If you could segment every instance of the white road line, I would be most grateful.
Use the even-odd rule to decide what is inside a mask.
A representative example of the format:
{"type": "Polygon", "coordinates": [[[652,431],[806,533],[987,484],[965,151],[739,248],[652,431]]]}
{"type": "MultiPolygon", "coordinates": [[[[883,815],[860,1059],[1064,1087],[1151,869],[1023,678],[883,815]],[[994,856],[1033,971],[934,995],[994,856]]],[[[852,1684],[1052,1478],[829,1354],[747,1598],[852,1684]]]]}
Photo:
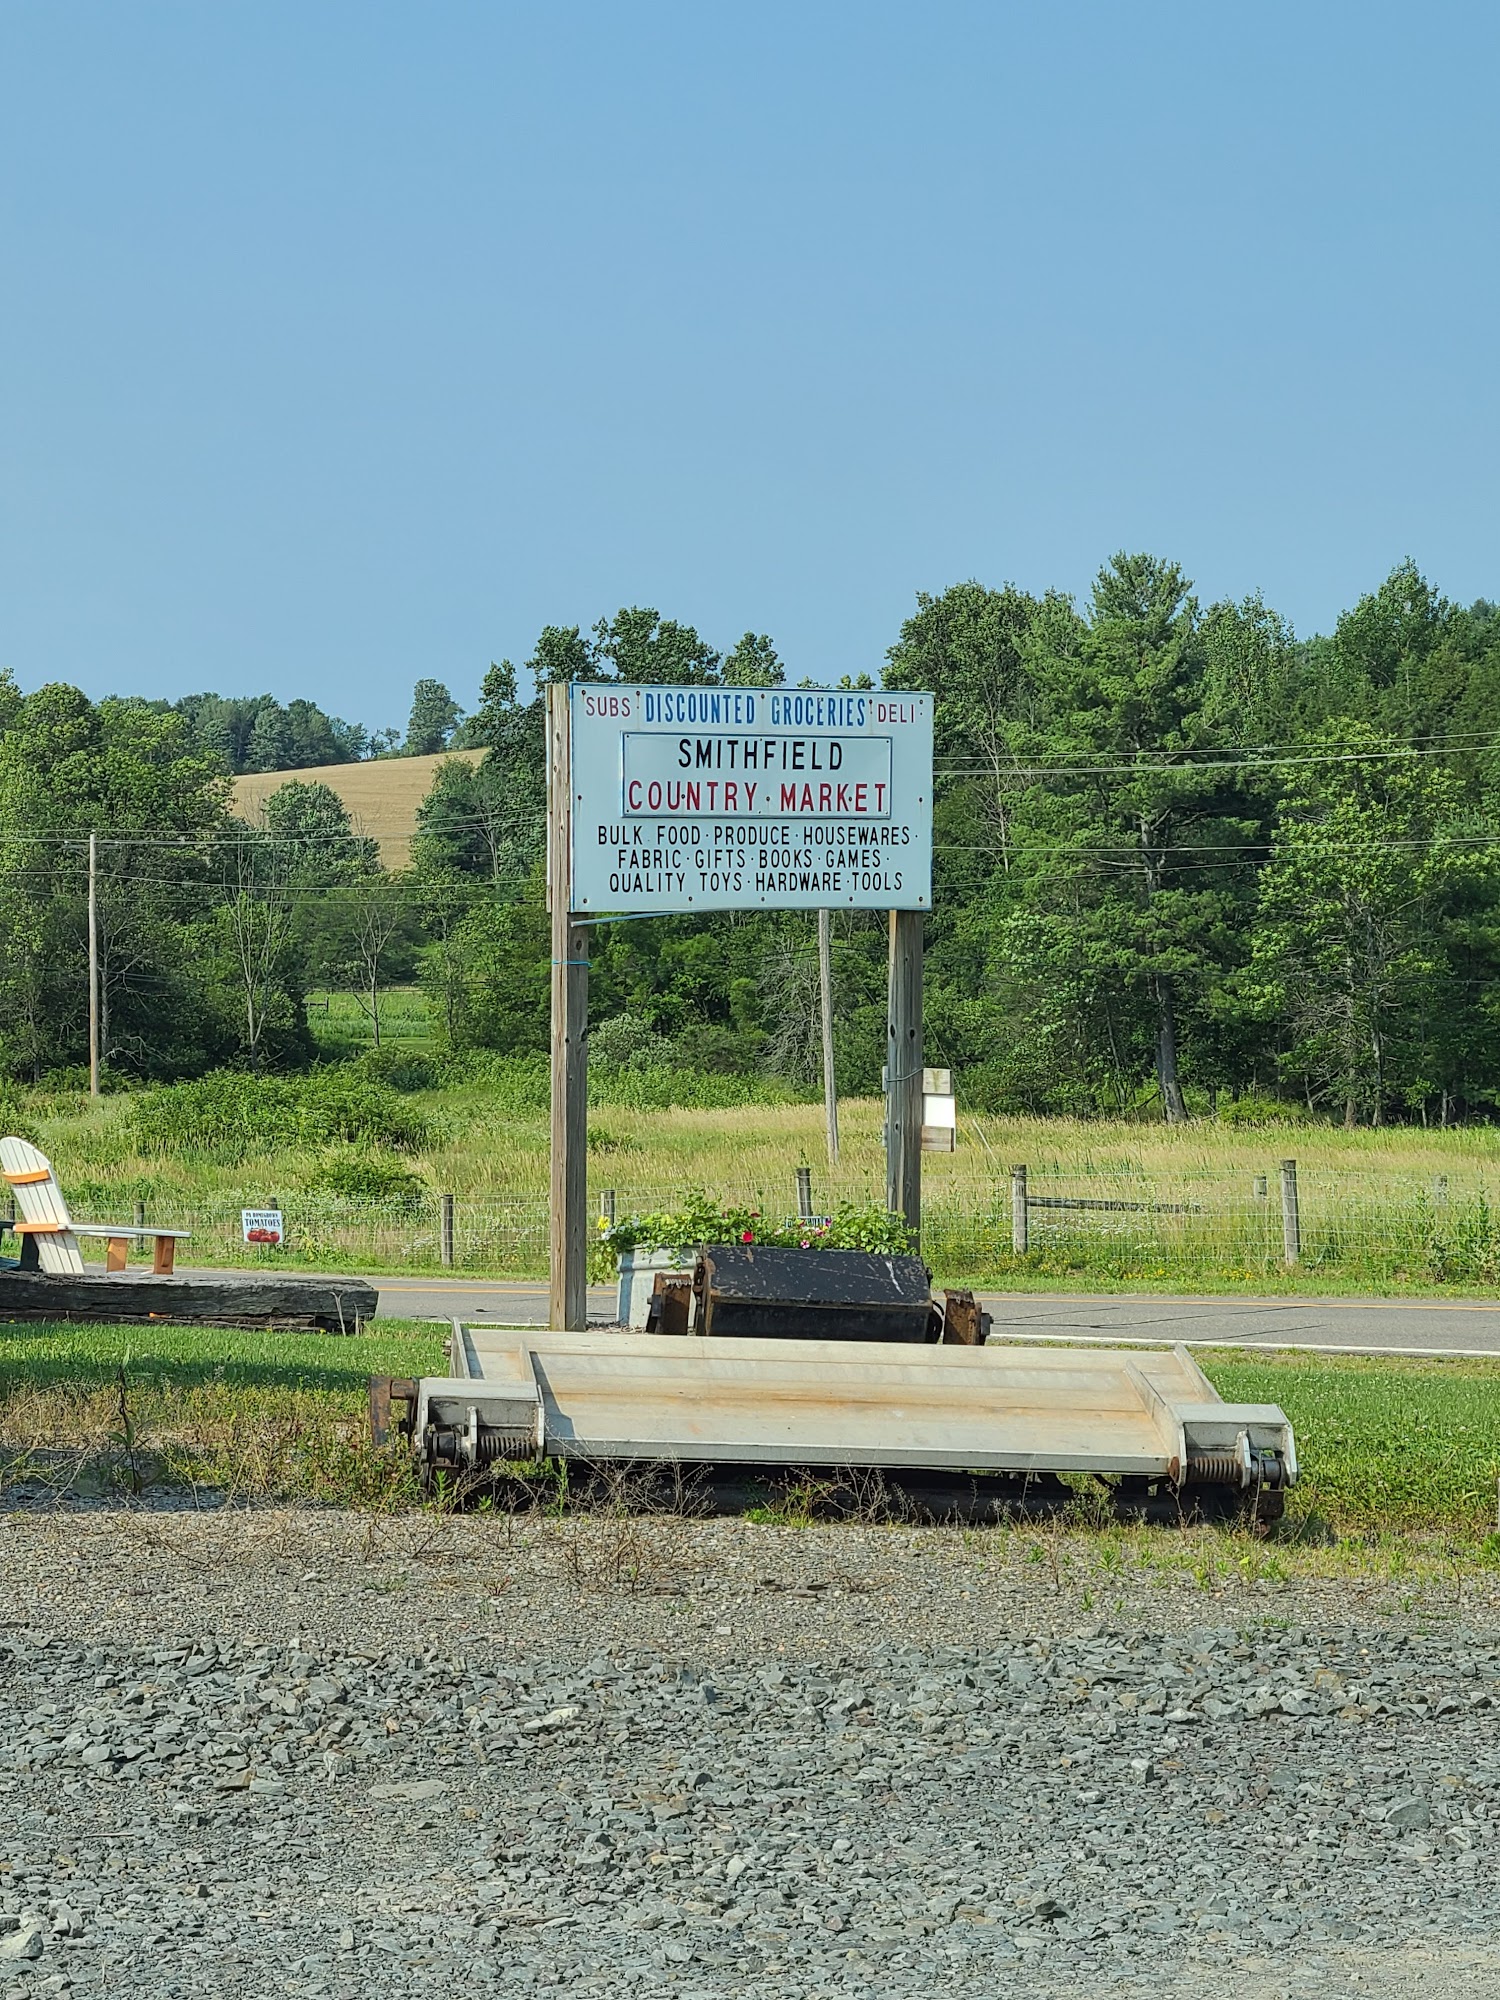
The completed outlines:
{"type": "Polygon", "coordinates": [[[1177,1346],[1228,1349],[1244,1352],[1305,1352],[1376,1356],[1473,1359],[1480,1358],[1500,1358],[1500,1349],[1402,1346],[1321,1343],[1285,1338],[1270,1338],[1252,1343],[1228,1337],[1197,1336],[1175,1341],[1166,1336],[1151,1337],[1049,1333],[1008,1333],[991,1337],[996,1345],[1008,1341],[1113,1347],[1171,1348],[1177,1346]]]}
{"type": "Polygon", "coordinates": [[[1296,1296],[1281,1298],[1230,1294],[1195,1297],[1148,1294],[1011,1294],[986,1292],[978,1295],[982,1304],[1141,1305],[1308,1311],[1324,1310],[1387,1310],[1413,1312],[1488,1312],[1500,1314],[1500,1299],[1490,1302],[1439,1300],[1416,1297],[1404,1299],[1349,1299],[1296,1296]]]}

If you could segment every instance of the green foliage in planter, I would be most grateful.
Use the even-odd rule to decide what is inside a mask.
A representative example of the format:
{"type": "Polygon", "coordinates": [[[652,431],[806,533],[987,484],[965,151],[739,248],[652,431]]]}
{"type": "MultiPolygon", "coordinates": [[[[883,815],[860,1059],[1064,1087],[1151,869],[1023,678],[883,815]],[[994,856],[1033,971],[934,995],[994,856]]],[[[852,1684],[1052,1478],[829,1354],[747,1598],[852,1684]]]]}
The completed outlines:
{"type": "Polygon", "coordinates": [[[826,1225],[812,1226],[795,1217],[775,1220],[761,1206],[728,1206],[700,1191],[692,1193],[681,1209],[629,1216],[609,1228],[601,1227],[601,1242],[614,1252],[695,1247],[699,1245],[733,1243],[901,1254],[910,1250],[911,1236],[901,1216],[873,1206],[841,1202],[826,1225]]]}

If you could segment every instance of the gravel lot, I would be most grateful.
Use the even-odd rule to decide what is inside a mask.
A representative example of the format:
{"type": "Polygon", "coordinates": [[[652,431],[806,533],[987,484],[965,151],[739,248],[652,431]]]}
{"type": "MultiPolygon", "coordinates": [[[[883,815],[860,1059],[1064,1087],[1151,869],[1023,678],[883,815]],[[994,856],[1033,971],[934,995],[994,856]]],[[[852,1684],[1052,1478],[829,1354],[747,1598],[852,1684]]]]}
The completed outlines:
{"type": "Polygon", "coordinates": [[[712,1996],[1138,1994],[1493,1996],[1500,1903],[1500,1617],[1489,1600],[1386,1601],[1344,1583],[1195,1587],[1190,1568],[1122,1583],[1078,1537],[1029,1560],[1025,1537],[864,1528],[776,1529],[735,1522],[368,1521],[332,1514],[119,1512],[0,1515],[0,1995],[385,1996],[444,1992],[712,1996]]]}

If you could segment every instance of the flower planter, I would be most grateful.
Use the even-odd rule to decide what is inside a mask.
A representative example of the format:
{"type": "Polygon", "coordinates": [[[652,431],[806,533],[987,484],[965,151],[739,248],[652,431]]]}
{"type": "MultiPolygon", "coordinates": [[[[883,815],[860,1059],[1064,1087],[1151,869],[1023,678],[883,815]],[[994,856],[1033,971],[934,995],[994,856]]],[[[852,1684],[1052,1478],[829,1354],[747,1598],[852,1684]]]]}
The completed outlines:
{"type": "Polygon", "coordinates": [[[656,1276],[661,1273],[680,1273],[691,1277],[694,1261],[694,1252],[667,1248],[651,1250],[635,1249],[622,1252],[617,1257],[618,1281],[617,1319],[635,1330],[644,1330],[656,1276]]]}

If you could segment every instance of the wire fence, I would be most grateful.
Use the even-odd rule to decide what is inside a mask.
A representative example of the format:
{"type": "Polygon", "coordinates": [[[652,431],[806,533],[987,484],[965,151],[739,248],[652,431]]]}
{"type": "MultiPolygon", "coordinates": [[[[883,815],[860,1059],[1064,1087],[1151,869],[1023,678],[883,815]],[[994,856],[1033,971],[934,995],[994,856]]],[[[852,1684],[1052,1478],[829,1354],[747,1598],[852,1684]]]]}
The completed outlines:
{"type": "MultiPolygon", "coordinates": [[[[1297,1270],[1379,1285],[1500,1285],[1500,1172],[1431,1177],[1301,1169],[1289,1192],[1282,1162],[1269,1161],[1263,1174],[1183,1169],[1168,1176],[1127,1169],[1074,1170],[1044,1165],[959,1189],[931,1187],[923,1206],[921,1252],[940,1281],[1034,1279],[1202,1283],[1284,1277],[1297,1270]]],[[[547,1269],[549,1226],[548,1193],[542,1189],[446,1198],[431,1193],[393,1201],[290,1192],[280,1199],[286,1239],[278,1249],[245,1245],[238,1198],[163,1199],[150,1208],[149,1221],[192,1232],[180,1255],[184,1265],[291,1264],[305,1269],[452,1271],[500,1276],[537,1276],[547,1269]]],[[[883,1207],[884,1188],[850,1178],[800,1191],[791,1173],[775,1186],[736,1184],[714,1190],[727,1204],[751,1206],[777,1222],[830,1211],[841,1199],[883,1207]]],[[[592,1190],[591,1211],[626,1218],[681,1207],[682,1186],[636,1185],[592,1190]]],[[[590,1260],[594,1280],[606,1278],[614,1262],[600,1244],[590,1260]]]]}

